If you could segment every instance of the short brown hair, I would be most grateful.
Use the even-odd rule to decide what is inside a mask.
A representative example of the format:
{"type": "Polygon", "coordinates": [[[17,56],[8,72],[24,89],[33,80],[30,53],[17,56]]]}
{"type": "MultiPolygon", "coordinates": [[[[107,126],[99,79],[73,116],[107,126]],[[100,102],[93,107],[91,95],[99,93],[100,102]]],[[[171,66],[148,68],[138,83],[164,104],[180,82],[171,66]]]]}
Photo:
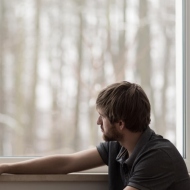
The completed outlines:
{"type": "Polygon", "coordinates": [[[107,87],[100,92],[98,96],[96,101],[96,105],[97,109],[101,109],[101,110],[106,116],[112,124],[121,120],[125,122],[125,127],[131,131],[134,132],[141,132],[145,130],[147,128],[150,123],[151,119],[150,118],[150,112],[151,108],[150,103],[144,91],[139,85],[125,81],[119,83],[115,83],[107,87]]]}

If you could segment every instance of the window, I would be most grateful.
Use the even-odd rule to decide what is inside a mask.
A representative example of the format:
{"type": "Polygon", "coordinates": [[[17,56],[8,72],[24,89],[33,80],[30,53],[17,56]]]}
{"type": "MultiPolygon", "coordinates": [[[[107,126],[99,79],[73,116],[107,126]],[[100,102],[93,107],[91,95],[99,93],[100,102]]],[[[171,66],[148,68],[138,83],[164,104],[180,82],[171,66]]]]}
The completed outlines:
{"type": "Polygon", "coordinates": [[[163,1],[157,0],[153,1],[147,0],[140,1],[136,0],[99,0],[95,1],[79,0],[5,0],[0,0],[1,5],[0,18],[0,125],[0,154],[4,157],[11,156],[38,156],[59,153],[68,153],[73,152],[97,145],[101,140],[101,132],[96,124],[97,114],[95,108],[95,99],[100,89],[113,82],[127,80],[139,83],[146,91],[152,106],[152,116],[151,127],[156,131],[176,144],[183,154],[182,129],[176,125],[176,121],[180,124],[184,119],[176,120],[176,110],[181,109],[179,101],[182,96],[182,83],[177,84],[180,65],[176,73],[176,59],[180,60],[180,56],[176,56],[176,51],[175,39],[179,40],[175,32],[176,14],[177,1],[173,0],[163,1]],[[181,132],[181,136],[179,141],[178,136],[181,132]],[[178,100],[177,109],[176,108],[176,100],[178,100]],[[176,99],[176,90],[178,94],[176,99]]]}

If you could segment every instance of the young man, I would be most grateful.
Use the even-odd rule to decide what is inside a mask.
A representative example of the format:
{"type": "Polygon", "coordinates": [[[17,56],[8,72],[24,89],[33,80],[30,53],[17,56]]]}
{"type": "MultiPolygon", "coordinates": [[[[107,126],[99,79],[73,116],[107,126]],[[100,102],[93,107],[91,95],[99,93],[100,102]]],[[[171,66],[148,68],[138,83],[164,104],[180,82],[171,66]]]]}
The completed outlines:
{"type": "Polygon", "coordinates": [[[181,189],[186,190],[190,190],[190,179],[183,159],[173,144],[159,135],[157,135],[149,128],[150,118],[150,103],[143,89],[138,85],[124,81],[124,82],[113,84],[102,90],[99,94],[96,103],[96,105],[99,116],[97,123],[101,128],[105,142],[95,148],[68,155],[58,155],[39,158],[28,161],[11,164],[0,164],[0,173],[25,174],[65,174],[101,166],[105,164],[108,165],[109,171],[109,190],[177,190],[181,189]]]}

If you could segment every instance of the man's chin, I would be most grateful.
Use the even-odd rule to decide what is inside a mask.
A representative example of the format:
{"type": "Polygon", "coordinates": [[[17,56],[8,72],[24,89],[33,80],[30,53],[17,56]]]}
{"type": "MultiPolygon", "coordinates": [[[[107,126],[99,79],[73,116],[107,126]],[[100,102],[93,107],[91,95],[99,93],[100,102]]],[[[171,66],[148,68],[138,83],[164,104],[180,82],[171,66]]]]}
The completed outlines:
{"type": "Polygon", "coordinates": [[[116,140],[105,135],[103,135],[103,140],[107,142],[111,141],[115,141],[116,140]]]}

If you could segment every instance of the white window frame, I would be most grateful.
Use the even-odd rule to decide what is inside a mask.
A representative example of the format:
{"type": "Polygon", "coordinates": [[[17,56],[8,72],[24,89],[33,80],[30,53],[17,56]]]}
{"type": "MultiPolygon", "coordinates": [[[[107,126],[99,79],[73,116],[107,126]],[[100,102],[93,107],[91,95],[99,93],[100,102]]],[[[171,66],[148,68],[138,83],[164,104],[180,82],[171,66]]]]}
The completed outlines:
{"type": "Polygon", "coordinates": [[[190,37],[189,32],[190,34],[190,13],[189,15],[190,7],[190,0],[181,0],[183,1],[176,0],[176,145],[181,154],[184,158],[185,161],[188,168],[188,172],[190,172],[190,152],[189,148],[190,142],[190,118],[188,117],[190,114],[190,75],[189,77],[190,71],[190,37]]]}
{"type": "Polygon", "coordinates": [[[190,12],[189,14],[190,8],[190,1],[188,0],[183,0],[183,12],[184,10],[183,19],[183,60],[184,68],[183,74],[184,80],[184,87],[183,91],[184,95],[184,102],[183,100],[184,106],[183,112],[184,122],[184,127],[183,125],[185,132],[184,130],[185,142],[183,143],[186,143],[185,150],[185,159],[188,169],[189,173],[190,171],[190,12]]]}

